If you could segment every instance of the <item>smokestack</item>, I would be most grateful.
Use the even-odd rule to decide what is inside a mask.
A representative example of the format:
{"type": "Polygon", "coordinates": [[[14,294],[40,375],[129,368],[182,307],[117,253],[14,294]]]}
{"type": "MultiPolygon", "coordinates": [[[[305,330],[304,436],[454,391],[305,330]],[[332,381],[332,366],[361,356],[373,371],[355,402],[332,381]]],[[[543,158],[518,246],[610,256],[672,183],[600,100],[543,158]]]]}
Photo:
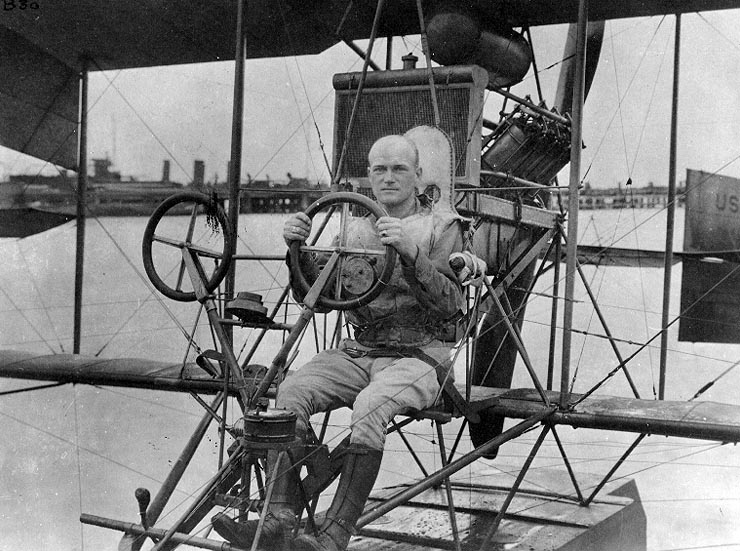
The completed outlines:
{"type": "Polygon", "coordinates": [[[168,160],[164,160],[163,162],[162,175],[162,180],[160,180],[164,183],[169,183],[170,179],[170,161],[168,160]]]}
{"type": "Polygon", "coordinates": [[[416,64],[419,58],[412,53],[402,56],[403,68],[405,70],[410,70],[416,68],[416,64]]]}
{"type": "Polygon", "coordinates": [[[205,168],[204,161],[200,160],[195,160],[194,163],[193,186],[196,187],[202,187],[204,184],[204,176],[205,168]]]}

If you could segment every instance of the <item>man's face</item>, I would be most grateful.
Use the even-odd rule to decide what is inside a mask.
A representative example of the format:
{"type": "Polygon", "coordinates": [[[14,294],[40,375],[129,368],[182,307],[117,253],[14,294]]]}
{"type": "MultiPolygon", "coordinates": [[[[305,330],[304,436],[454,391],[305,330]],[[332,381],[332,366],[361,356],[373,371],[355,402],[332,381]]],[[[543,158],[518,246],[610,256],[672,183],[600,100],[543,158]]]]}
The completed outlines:
{"type": "Polygon", "coordinates": [[[398,207],[413,204],[416,193],[415,188],[421,172],[415,164],[415,151],[406,141],[389,138],[376,143],[371,150],[368,158],[369,162],[368,172],[372,190],[379,203],[387,207],[398,207]]]}

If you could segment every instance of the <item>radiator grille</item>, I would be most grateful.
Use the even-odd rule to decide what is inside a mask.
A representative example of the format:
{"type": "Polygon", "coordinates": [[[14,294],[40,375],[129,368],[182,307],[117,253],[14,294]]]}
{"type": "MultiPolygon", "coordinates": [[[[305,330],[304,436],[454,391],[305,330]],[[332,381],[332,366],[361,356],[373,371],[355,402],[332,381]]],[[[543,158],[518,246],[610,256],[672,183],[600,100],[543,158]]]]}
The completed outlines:
{"type": "MultiPolygon", "coordinates": [[[[390,134],[403,134],[415,126],[435,126],[433,103],[426,70],[416,69],[395,71],[375,71],[368,74],[348,141],[347,131],[360,80],[360,73],[335,74],[334,85],[336,92],[334,142],[334,168],[338,162],[346,140],[348,145],[340,176],[350,180],[364,179],[367,175],[367,155],[371,146],[377,139],[390,134]]],[[[476,65],[451,68],[435,68],[433,73],[440,116],[440,129],[446,133],[452,142],[456,161],[455,178],[458,183],[479,185],[483,96],[488,74],[476,65]]]]}
{"type": "MultiPolygon", "coordinates": [[[[358,109],[344,164],[343,175],[350,178],[364,177],[367,173],[367,154],[371,146],[378,138],[390,134],[402,134],[415,126],[426,125],[434,126],[434,117],[430,91],[426,90],[391,90],[379,92],[373,91],[364,95],[358,109]]],[[[464,177],[467,159],[467,114],[470,106],[469,91],[463,88],[440,90],[437,94],[440,111],[441,129],[446,132],[452,141],[457,157],[456,177],[464,177]]],[[[356,93],[338,93],[337,102],[337,119],[335,157],[335,163],[346,139],[347,127],[356,93]]]]}

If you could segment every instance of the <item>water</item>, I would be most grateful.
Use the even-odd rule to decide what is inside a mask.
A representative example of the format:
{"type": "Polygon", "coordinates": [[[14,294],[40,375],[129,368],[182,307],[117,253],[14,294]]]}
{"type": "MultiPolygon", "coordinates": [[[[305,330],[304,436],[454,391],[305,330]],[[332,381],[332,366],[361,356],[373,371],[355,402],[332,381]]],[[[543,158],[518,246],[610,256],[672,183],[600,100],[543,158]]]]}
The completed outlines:
{"type": "MultiPolygon", "coordinates": [[[[3,396],[0,407],[3,444],[0,453],[0,549],[75,550],[116,548],[119,533],[79,524],[80,511],[135,522],[139,515],[132,491],[142,485],[156,491],[200,417],[201,409],[189,396],[150,391],[68,386],[3,396]]],[[[698,441],[648,437],[616,474],[636,479],[648,519],[648,548],[652,550],[716,548],[740,548],[739,513],[740,458],[736,448],[698,441]]],[[[185,356],[185,340],[173,317],[189,332],[195,323],[198,304],[163,301],[171,312],[167,313],[141,276],[140,240],[146,220],[142,218],[109,218],[89,222],[87,235],[82,354],[176,360],[185,356]]],[[[74,275],[74,226],[67,226],[21,241],[0,241],[0,253],[5,260],[0,270],[0,347],[38,352],[71,352],[74,275]]],[[[660,269],[584,268],[612,330],[625,357],[654,334],[660,323],[662,273],[660,269]]],[[[739,346],[677,343],[675,330],[670,333],[667,398],[686,400],[710,378],[716,377],[740,356],[739,346]]],[[[581,242],[606,244],[618,239],[617,246],[662,249],[665,219],[658,210],[581,212],[581,242]]],[[[559,430],[578,473],[605,473],[633,439],[633,435],[563,428],[559,430]]],[[[617,364],[606,339],[575,335],[572,358],[579,371],[575,391],[585,391],[617,364]]],[[[280,237],[283,215],[248,215],[241,219],[239,253],[280,254],[285,250],[280,237]]],[[[179,517],[190,494],[212,475],[216,462],[217,436],[213,430],[199,451],[165,517],[165,524],[179,517]]],[[[534,364],[543,379],[547,361],[550,301],[536,297],[529,305],[524,334],[534,364]]],[[[288,274],[282,263],[260,263],[242,269],[236,289],[262,293],[270,308],[288,274]]],[[[419,476],[399,440],[390,437],[379,484],[390,484],[419,476]]],[[[631,362],[631,373],[644,397],[651,397],[658,383],[657,340],[631,362]]],[[[479,472],[515,471],[537,436],[533,433],[503,446],[498,460],[478,465],[479,472]]],[[[589,333],[604,334],[581,288],[577,285],[573,327],[589,333]]],[[[439,459],[429,443],[435,438],[428,423],[417,423],[410,431],[429,470],[439,469],[439,459]]],[[[740,373],[732,371],[706,393],[701,399],[740,404],[735,391],[740,383],[740,373]]],[[[555,443],[549,438],[532,468],[546,468],[560,464],[555,443]]],[[[268,364],[278,344],[277,335],[254,356],[253,363],[268,364]]],[[[616,376],[602,389],[605,394],[628,395],[624,377],[616,376]]],[[[680,265],[674,268],[673,316],[678,312],[680,265]]],[[[29,382],[1,380],[0,392],[32,386],[29,382]]],[[[201,318],[195,338],[209,348],[209,331],[201,318]]],[[[517,367],[514,386],[531,387],[525,368],[517,367]]],[[[536,293],[547,294],[552,282],[546,276],[535,288],[536,293]]],[[[679,210],[675,249],[681,250],[682,214],[679,210]]],[[[238,348],[249,347],[251,335],[237,333],[238,348]]],[[[305,345],[296,365],[311,354],[311,346],[305,345]]],[[[343,427],[331,428],[330,437],[341,436],[343,427]]],[[[331,419],[338,425],[347,417],[340,413],[331,419]]],[[[319,327],[317,340],[324,341],[324,327],[319,327]]],[[[453,434],[454,422],[445,429],[453,434]]]]}

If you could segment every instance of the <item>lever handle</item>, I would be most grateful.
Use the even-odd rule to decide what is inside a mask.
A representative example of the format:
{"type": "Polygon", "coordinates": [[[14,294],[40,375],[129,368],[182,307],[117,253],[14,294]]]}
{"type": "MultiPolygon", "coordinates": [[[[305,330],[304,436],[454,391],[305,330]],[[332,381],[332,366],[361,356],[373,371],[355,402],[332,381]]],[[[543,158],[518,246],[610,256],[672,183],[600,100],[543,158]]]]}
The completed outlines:
{"type": "Polygon", "coordinates": [[[139,511],[141,519],[141,523],[144,528],[147,529],[149,528],[147,518],[147,509],[149,505],[151,500],[151,496],[149,491],[145,488],[138,488],[135,492],[135,496],[139,506],[139,511]]]}

